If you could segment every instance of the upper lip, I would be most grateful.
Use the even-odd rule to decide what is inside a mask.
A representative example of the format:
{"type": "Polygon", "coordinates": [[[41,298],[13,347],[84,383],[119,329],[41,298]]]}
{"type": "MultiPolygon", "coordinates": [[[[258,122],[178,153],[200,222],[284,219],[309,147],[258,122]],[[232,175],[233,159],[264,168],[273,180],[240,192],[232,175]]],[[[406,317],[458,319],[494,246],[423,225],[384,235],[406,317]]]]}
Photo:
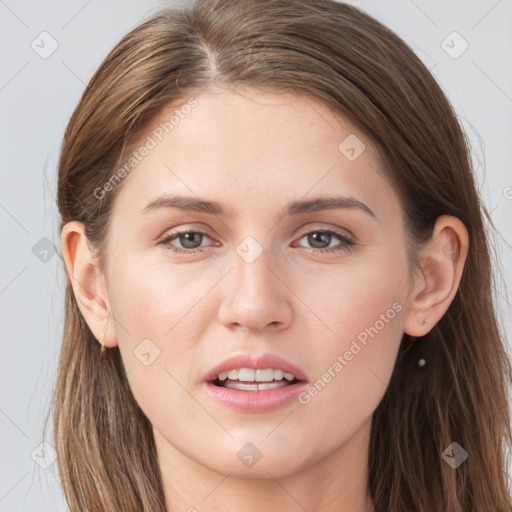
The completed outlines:
{"type": "Polygon", "coordinates": [[[213,368],[205,375],[204,379],[207,383],[216,380],[221,372],[242,368],[261,369],[269,369],[267,368],[279,369],[292,374],[298,380],[307,381],[305,374],[297,367],[288,361],[274,354],[267,353],[265,354],[248,354],[246,353],[229,357],[213,368]]]}

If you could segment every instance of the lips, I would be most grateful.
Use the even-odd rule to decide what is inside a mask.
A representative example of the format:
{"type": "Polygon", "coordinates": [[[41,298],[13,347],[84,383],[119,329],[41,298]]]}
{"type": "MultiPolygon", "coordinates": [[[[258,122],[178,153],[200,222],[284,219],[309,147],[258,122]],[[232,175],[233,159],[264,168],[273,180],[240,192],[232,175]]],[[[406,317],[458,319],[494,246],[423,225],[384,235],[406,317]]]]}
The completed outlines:
{"type": "Polygon", "coordinates": [[[308,379],[302,370],[290,362],[274,354],[267,353],[265,354],[249,354],[245,353],[229,357],[213,368],[205,375],[204,382],[211,382],[215,381],[220,373],[223,372],[241,368],[264,369],[272,368],[276,369],[280,369],[293,375],[297,381],[307,381],[308,379]]]}
{"type": "MultiPolygon", "coordinates": [[[[204,376],[204,391],[219,404],[241,413],[268,413],[292,404],[300,393],[309,386],[308,380],[304,372],[295,365],[283,358],[273,354],[249,354],[245,353],[233,356],[214,367],[204,376]],[[239,369],[265,370],[272,369],[281,371],[280,377],[285,378],[278,381],[266,382],[261,383],[227,379],[221,383],[218,378],[220,373],[226,373],[239,369]],[[284,377],[287,373],[294,377],[291,382],[284,377]]],[[[249,377],[248,370],[244,370],[244,378],[249,377]]],[[[262,379],[268,380],[269,375],[261,375],[262,379]]]]}

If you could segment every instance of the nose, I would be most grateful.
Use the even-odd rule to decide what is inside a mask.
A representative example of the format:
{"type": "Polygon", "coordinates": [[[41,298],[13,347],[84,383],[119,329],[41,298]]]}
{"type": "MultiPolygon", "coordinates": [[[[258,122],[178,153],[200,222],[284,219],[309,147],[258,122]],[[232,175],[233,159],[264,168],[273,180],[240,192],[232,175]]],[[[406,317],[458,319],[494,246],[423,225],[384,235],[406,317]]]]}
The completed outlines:
{"type": "Polygon", "coordinates": [[[234,268],[225,279],[223,293],[225,298],[221,304],[219,311],[219,319],[225,327],[253,331],[260,331],[266,328],[279,329],[285,328],[291,323],[292,315],[292,310],[290,301],[291,293],[286,284],[286,277],[276,264],[272,264],[269,251],[263,251],[251,264],[234,252],[234,268]]]}

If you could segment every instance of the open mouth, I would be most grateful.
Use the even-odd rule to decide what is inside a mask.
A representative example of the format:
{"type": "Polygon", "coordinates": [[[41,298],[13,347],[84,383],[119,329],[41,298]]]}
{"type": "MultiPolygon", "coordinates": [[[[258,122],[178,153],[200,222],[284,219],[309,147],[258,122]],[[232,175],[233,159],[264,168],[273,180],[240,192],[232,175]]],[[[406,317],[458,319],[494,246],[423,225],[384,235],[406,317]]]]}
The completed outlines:
{"type": "Polygon", "coordinates": [[[210,382],[215,386],[233,389],[249,391],[267,390],[285,387],[301,382],[298,379],[294,378],[290,380],[284,378],[277,380],[259,382],[257,381],[246,381],[234,380],[227,378],[223,381],[218,378],[210,382]]]}
{"type": "Polygon", "coordinates": [[[228,370],[225,363],[221,368],[213,369],[205,378],[206,390],[212,397],[225,406],[233,408],[240,412],[249,412],[253,413],[268,412],[284,406],[294,400],[307,383],[305,376],[300,370],[285,362],[286,371],[282,368],[269,367],[257,368],[240,367],[228,370]]]}
{"type": "Polygon", "coordinates": [[[228,371],[220,372],[216,378],[210,381],[214,386],[232,389],[248,391],[261,391],[275,389],[292,385],[300,381],[291,373],[278,369],[261,369],[241,368],[228,371]]]}

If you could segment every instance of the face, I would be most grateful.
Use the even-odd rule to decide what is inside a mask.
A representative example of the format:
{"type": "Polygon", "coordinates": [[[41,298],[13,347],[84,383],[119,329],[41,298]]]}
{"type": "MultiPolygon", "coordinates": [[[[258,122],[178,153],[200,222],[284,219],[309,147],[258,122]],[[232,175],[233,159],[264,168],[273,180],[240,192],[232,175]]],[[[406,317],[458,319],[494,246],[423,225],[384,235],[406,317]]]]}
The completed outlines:
{"type": "MultiPolygon", "coordinates": [[[[205,468],[250,478],[270,473],[277,478],[302,470],[338,452],[364,430],[367,434],[372,414],[382,398],[391,375],[403,331],[404,306],[409,286],[404,226],[398,197],[383,177],[382,159],[364,133],[336,117],[321,103],[289,94],[213,92],[196,97],[197,103],[166,132],[161,127],[187,99],[162,112],[139,142],[152,147],[123,181],[112,213],[105,281],[118,345],[133,394],[154,428],[161,456],[186,458],[205,468]],[[300,382],[267,392],[263,401],[247,395],[264,392],[235,390],[205,382],[205,377],[228,357],[248,355],[250,360],[268,354],[283,358],[302,378],[300,382]],[[189,209],[182,200],[179,208],[171,196],[218,203],[210,208],[189,209]],[[217,398],[220,393],[229,401],[246,400],[238,407],[217,398]],[[240,462],[249,455],[260,459],[253,465],[240,462]],[[337,200],[330,203],[313,202],[319,199],[337,200]]],[[[280,363],[263,363],[263,368],[280,369],[280,363]]],[[[230,369],[249,366],[241,363],[230,369]]]]}

